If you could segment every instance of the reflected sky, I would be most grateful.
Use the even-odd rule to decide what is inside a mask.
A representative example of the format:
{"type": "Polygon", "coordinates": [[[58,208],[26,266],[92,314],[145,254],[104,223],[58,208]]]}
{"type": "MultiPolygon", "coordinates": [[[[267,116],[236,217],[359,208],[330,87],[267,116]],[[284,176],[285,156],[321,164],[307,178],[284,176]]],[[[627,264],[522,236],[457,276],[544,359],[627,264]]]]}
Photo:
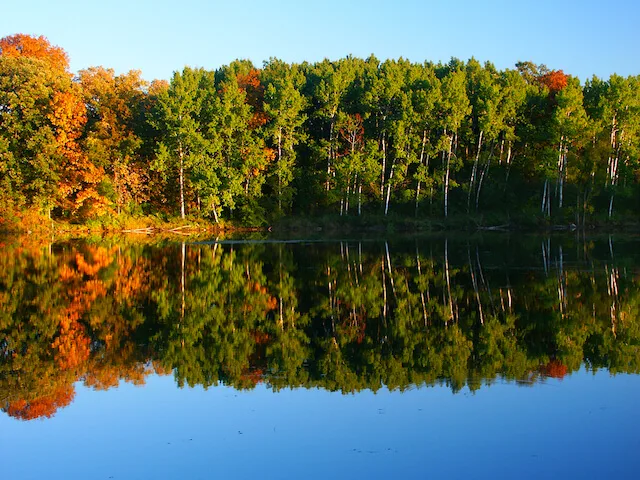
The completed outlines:
{"type": "Polygon", "coordinates": [[[384,478],[396,477],[448,478],[634,478],[640,466],[637,403],[640,393],[640,377],[622,374],[613,376],[603,370],[595,374],[582,369],[561,380],[551,379],[528,387],[500,381],[471,393],[466,387],[457,394],[442,386],[415,388],[402,392],[383,389],[374,394],[368,391],[348,395],[317,389],[286,389],[275,393],[262,384],[249,392],[221,386],[209,388],[177,388],[171,376],[151,376],[143,387],[127,384],[105,391],[94,391],[76,383],[76,401],[50,419],[26,422],[0,415],[0,440],[5,478],[102,478],[106,479],[155,478],[384,478]]]}

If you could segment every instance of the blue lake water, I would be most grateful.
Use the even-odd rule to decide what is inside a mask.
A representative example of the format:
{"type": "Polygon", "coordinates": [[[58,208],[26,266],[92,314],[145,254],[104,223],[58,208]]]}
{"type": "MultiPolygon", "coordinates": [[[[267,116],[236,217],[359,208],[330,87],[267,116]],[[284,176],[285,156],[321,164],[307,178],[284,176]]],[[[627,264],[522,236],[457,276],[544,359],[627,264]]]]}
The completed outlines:
{"type": "Polygon", "coordinates": [[[21,422],[5,416],[0,417],[5,478],[256,478],[381,478],[398,477],[435,478],[636,478],[640,463],[640,417],[637,410],[640,393],[640,378],[629,375],[592,374],[581,370],[562,380],[551,379],[528,387],[501,381],[472,393],[467,388],[455,394],[443,386],[412,388],[406,391],[348,394],[304,388],[274,392],[261,385],[248,392],[221,386],[205,390],[200,387],[178,389],[170,376],[151,376],[143,387],[126,384],[108,391],[97,392],[80,386],[73,405],[49,419],[21,422]]]}
{"type": "Polygon", "coordinates": [[[636,239],[524,238],[523,239],[437,239],[274,244],[79,241],[50,244],[10,244],[0,256],[0,439],[5,479],[254,478],[636,478],[640,467],[640,375],[640,266],[636,239]]]}

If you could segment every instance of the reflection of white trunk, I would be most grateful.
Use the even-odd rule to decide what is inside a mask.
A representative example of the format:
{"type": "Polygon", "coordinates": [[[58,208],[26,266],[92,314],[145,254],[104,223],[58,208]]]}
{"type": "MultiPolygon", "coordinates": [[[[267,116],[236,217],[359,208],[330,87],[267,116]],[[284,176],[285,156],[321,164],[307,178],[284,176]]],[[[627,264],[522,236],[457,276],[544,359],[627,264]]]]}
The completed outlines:
{"type": "Polygon", "coordinates": [[[564,273],[563,262],[563,253],[562,246],[559,246],[559,259],[558,282],[558,293],[559,309],[563,319],[565,317],[567,308],[566,287],[566,277],[564,273]]]}
{"type": "Polygon", "coordinates": [[[389,273],[391,286],[392,286],[392,290],[394,295],[394,298],[397,298],[392,270],[390,258],[389,248],[387,242],[385,242],[386,256],[389,273]]]}
{"type": "Polygon", "coordinates": [[[387,309],[387,300],[386,277],[385,266],[384,257],[381,262],[382,277],[383,295],[383,316],[385,324],[386,324],[387,309]]]}
{"type": "MultiPolygon", "coordinates": [[[[427,313],[425,297],[424,290],[420,289],[421,302],[422,306],[424,326],[426,327],[428,322],[427,321],[427,313]]],[[[421,265],[419,253],[416,246],[416,257],[418,276],[419,281],[421,281],[422,274],[421,269],[421,265]]]]}
{"type": "Polygon", "coordinates": [[[476,299],[478,305],[479,317],[480,322],[483,326],[484,322],[484,318],[482,304],[480,297],[479,290],[475,273],[475,268],[471,260],[469,246],[468,247],[468,260],[471,278],[472,280],[472,284],[476,298],[476,299]]]}
{"type": "MultiPolygon", "coordinates": [[[[184,322],[185,317],[186,303],[185,297],[186,277],[185,269],[186,257],[186,244],[182,241],[181,248],[181,316],[180,321],[179,328],[181,328],[184,322]]],[[[184,347],[184,336],[181,340],[181,346],[184,347]]]]}
{"type": "Polygon", "coordinates": [[[331,269],[328,265],[327,270],[327,277],[328,293],[329,307],[330,315],[332,326],[332,331],[335,331],[335,326],[334,307],[332,287],[331,274],[331,269]]]}
{"type": "MultiPolygon", "coordinates": [[[[445,274],[447,289],[448,302],[450,313],[449,320],[453,320],[454,316],[453,303],[451,293],[451,288],[450,279],[448,257],[448,239],[445,239],[445,274]]],[[[449,322],[445,322],[445,326],[446,324],[449,322]]]]}
{"type": "Polygon", "coordinates": [[[615,338],[617,334],[616,330],[617,328],[618,294],[618,283],[619,273],[617,268],[612,268],[610,273],[605,265],[605,270],[608,275],[608,292],[611,299],[610,313],[611,323],[611,330],[614,337],[615,338]]]}

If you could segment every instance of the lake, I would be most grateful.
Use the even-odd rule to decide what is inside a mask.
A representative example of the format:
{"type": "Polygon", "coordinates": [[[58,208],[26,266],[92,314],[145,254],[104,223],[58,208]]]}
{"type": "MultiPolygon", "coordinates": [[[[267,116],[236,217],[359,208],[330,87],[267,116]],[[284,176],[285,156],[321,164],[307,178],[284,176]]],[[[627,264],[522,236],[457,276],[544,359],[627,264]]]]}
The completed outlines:
{"type": "Polygon", "coordinates": [[[544,236],[503,234],[278,241],[267,238],[243,240],[137,237],[92,238],[58,241],[29,238],[0,239],[0,446],[5,478],[344,478],[603,478],[635,478],[640,467],[640,414],[640,238],[628,236],[585,236],[579,233],[544,236]]]}

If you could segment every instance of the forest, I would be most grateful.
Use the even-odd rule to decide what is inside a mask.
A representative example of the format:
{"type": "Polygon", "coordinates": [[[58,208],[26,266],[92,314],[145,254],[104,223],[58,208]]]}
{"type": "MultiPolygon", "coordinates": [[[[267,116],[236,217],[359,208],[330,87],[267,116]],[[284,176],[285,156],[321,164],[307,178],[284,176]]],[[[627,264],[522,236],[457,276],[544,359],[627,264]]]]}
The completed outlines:
{"type": "Polygon", "coordinates": [[[625,219],[636,219],[640,203],[640,76],[580,79],[527,61],[501,71],[492,64],[452,59],[447,63],[415,63],[402,59],[380,61],[373,56],[293,65],[272,57],[260,67],[241,59],[214,70],[185,67],[169,80],[144,81],[139,70],[117,75],[111,68],[93,67],[72,74],[67,53],[44,38],[18,34],[0,40],[0,228],[53,221],[90,225],[124,225],[131,218],[198,220],[218,225],[265,226],[282,219],[320,216],[430,219],[495,218],[527,225],[573,224],[579,227],[625,219]]]}
{"type": "Polygon", "coordinates": [[[584,368],[592,372],[605,368],[610,374],[640,373],[640,276],[637,268],[638,242],[544,237],[508,239],[503,235],[496,239],[443,238],[321,243],[176,243],[145,236],[142,242],[88,239],[49,243],[33,236],[1,245],[0,254],[0,410],[13,417],[24,420],[51,416],[73,401],[77,381],[97,391],[115,387],[125,380],[140,386],[150,374],[173,375],[178,387],[225,385],[249,390],[262,383],[275,391],[286,388],[318,388],[346,393],[447,385],[455,392],[467,387],[471,392],[500,381],[526,386],[564,377],[584,368]]]}

